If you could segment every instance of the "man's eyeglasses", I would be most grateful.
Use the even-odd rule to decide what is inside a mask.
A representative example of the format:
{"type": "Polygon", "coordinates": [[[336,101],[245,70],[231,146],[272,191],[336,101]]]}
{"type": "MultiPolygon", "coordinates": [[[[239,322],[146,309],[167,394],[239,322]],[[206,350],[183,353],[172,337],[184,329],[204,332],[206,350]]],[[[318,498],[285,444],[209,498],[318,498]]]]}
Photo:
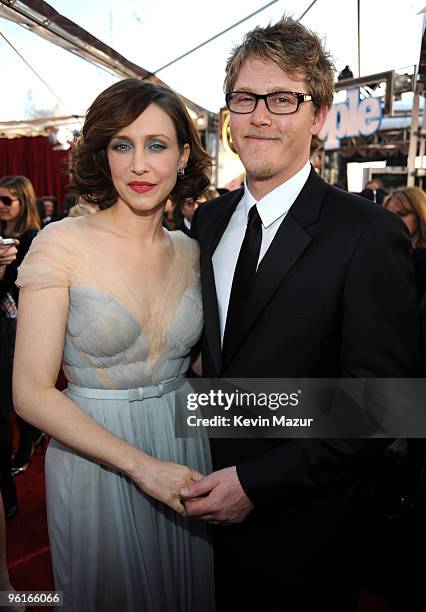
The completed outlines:
{"type": "Polygon", "coordinates": [[[0,200],[4,206],[9,207],[16,201],[20,201],[16,198],[12,198],[8,196],[0,196],[0,200]]]}
{"type": "Polygon", "coordinates": [[[274,92],[267,94],[256,94],[249,92],[235,91],[237,92],[229,92],[225,94],[226,104],[228,108],[232,113],[243,114],[248,114],[253,112],[256,108],[259,100],[263,99],[269,112],[276,114],[291,114],[297,112],[301,103],[308,101],[312,101],[312,96],[304,93],[292,92],[274,92]]]}

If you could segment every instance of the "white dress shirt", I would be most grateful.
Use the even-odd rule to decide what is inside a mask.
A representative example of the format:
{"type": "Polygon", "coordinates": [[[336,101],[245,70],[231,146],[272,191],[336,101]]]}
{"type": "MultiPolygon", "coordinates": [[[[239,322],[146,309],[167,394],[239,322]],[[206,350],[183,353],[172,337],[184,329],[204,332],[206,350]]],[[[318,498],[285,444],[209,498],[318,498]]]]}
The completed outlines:
{"type": "Polygon", "coordinates": [[[308,161],[305,166],[292,177],[280,185],[257,202],[248,189],[246,181],[244,183],[244,193],[233,214],[212,257],[219,311],[221,338],[223,343],[223,338],[233,278],[238,257],[245,234],[248,218],[248,214],[251,207],[256,204],[258,212],[262,221],[262,240],[258,263],[262,260],[288,211],[300,193],[308,178],[310,171],[310,165],[308,161]]]}

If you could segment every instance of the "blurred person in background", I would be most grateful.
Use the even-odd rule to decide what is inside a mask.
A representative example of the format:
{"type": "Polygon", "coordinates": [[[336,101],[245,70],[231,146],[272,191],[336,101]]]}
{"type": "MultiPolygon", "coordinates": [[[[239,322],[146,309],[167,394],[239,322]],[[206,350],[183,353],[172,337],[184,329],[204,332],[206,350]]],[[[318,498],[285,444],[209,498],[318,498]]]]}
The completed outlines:
{"type": "Polygon", "coordinates": [[[166,202],[165,209],[163,215],[163,227],[170,230],[173,229],[175,224],[174,219],[175,205],[171,199],[172,198],[168,198],[166,202]]]}
{"type": "MultiPolygon", "coordinates": [[[[415,560],[415,555],[407,554],[407,542],[417,542],[419,550],[423,550],[426,539],[424,516],[426,493],[426,449],[425,440],[421,438],[401,438],[393,446],[393,452],[389,457],[391,461],[390,465],[396,465],[390,473],[393,480],[402,483],[398,498],[408,500],[411,505],[411,509],[405,520],[399,522],[400,528],[393,540],[395,558],[405,559],[401,570],[392,582],[391,596],[388,604],[392,612],[404,612],[417,606],[419,601],[425,601],[419,567],[415,560]]],[[[384,207],[399,216],[405,224],[409,232],[412,246],[421,324],[422,342],[422,375],[426,376],[426,194],[420,187],[402,187],[394,190],[385,198],[384,207]]]]}
{"type": "Polygon", "coordinates": [[[45,208],[43,200],[40,198],[36,197],[36,207],[40,223],[40,226],[43,226],[42,221],[44,218],[46,213],[45,212],[45,208]]]}
{"type": "Polygon", "coordinates": [[[43,203],[44,207],[44,215],[42,219],[42,225],[43,227],[49,223],[59,220],[61,218],[58,214],[58,205],[57,200],[54,196],[48,195],[50,196],[43,196],[41,199],[43,203]]]}
{"type": "MultiPolygon", "coordinates": [[[[9,415],[12,407],[11,398],[11,374],[16,328],[16,321],[19,293],[15,283],[17,276],[17,269],[23,260],[33,240],[41,226],[33,185],[26,176],[6,176],[0,179],[0,235],[4,238],[15,239],[15,245],[6,249],[0,247],[0,292],[2,307],[3,326],[7,339],[3,336],[3,343],[7,342],[7,347],[3,347],[2,352],[8,355],[7,359],[3,359],[1,365],[1,373],[2,391],[0,399],[1,409],[5,415],[9,415]]],[[[27,469],[36,446],[44,441],[42,433],[18,417],[19,435],[19,447],[13,459],[11,470],[14,475],[22,473],[27,469]]],[[[9,460],[12,442],[10,432],[7,435],[6,445],[1,451],[3,465],[5,470],[9,460]]],[[[4,498],[6,509],[6,516],[10,515],[16,505],[3,488],[4,498]]]]}
{"type": "Polygon", "coordinates": [[[68,216],[70,209],[77,204],[79,194],[73,189],[69,191],[68,190],[64,197],[62,203],[62,217],[64,217],[68,216]]]}
{"type": "Polygon", "coordinates": [[[204,202],[210,201],[220,196],[220,194],[218,190],[213,187],[209,187],[202,195],[201,197],[201,201],[204,202]]]}
{"type": "Polygon", "coordinates": [[[383,184],[381,180],[377,178],[375,178],[368,181],[367,182],[365,186],[366,188],[371,189],[379,189],[384,190],[383,184]]]}
{"type": "Polygon", "coordinates": [[[70,166],[68,169],[68,174],[69,182],[64,196],[63,197],[60,209],[62,218],[67,217],[71,208],[76,205],[79,199],[80,194],[76,187],[75,182],[75,174],[74,169],[70,166]]]}
{"type": "Polygon", "coordinates": [[[418,296],[422,329],[423,361],[423,373],[426,374],[426,195],[424,191],[418,187],[402,187],[394,190],[386,199],[383,206],[390,211],[398,215],[406,225],[409,232],[412,246],[415,269],[417,292],[418,296]]]}
{"type": "Polygon", "coordinates": [[[360,194],[363,197],[372,201],[377,204],[382,205],[387,194],[383,187],[383,182],[376,178],[367,182],[363,190],[360,194]]]}
{"type": "Polygon", "coordinates": [[[176,206],[175,211],[181,213],[177,217],[175,224],[175,230],[180,230],[185,234],[189,236],[190,234],[192,219],[195,211],[201,203],[199,198],[195,200],[191,197],[186,198],[180,206],[176,206]]]}
{"type": "Polygon", "coordinates": [[[71,218],[76,217],[84,216],[88,216],[97,212],[100,210],[99,206],[93,203],[88,202],[81,194],[77,200],[76,204],[75,204],[70,208],[67,216],[71,218]]]}
{"type": "Polygon", "coordinates": [[[398,215],[406,225],[410,234],[411,241],[415,265],[417,289],[420,301],[424,297],[426,290],[426,195],[424,191],[417,187],[406,187],[395,189],[386,199],[384,205],[388,210],[398,215]]]}
{"type": "Polygon", "coordinates": [[[193,198],[186,198],[180,206],[175,208],[180,211],[180,216],[177,220],[175,229],[183,231],[186,235],[190,235],[191,225],[193,216],[198,207],[205,202],[219,197],[219,194],[215,188],[210,187],[195,199],[193,198]]]}

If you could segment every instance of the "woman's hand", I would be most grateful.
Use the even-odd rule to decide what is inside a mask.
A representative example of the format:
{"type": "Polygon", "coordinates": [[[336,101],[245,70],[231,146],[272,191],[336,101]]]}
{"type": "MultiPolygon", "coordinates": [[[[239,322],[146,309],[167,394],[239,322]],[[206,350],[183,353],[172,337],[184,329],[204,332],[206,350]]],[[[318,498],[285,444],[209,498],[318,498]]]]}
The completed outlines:
{"type": "Polygon", "coordinates": [[[8,265],[13,262],[16,258],[17,254],[17,247],[20,241],[16,240],[14,245],[3,245],[1,238],[0,240],[0,266],[4,266],[8,265]]]}
{"type": "Polygon", "coordinates": [[[171,462],[159,460],[152,457],[148,457],[140,464],[139,473],[132,476],[133,480],[142,488],[144,492],[167,505],[181,515],[187,516],[185,508],[180,499],[179,491],[186,484],[190,484],[203,478],[203,475],[197,471],[189,467],[171,462]]]}

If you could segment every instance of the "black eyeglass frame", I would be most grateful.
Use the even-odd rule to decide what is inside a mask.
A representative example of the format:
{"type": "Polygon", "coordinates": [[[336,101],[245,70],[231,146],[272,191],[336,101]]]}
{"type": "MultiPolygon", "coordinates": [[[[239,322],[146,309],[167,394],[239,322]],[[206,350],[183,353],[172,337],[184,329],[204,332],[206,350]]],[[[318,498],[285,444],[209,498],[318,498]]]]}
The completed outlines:
{"type": "Polygon", "coordinates": [[[0,201],[7,207],[8,207],[12,206],[13,202],[18,201],[20,200],[17,198],[12,198],[9,196],[0,196],[0,201]]]}
{"type": "Polygon", "coordinates": [[[256,94],[252,92],[240,91],[234,91],[232,92],[226,92],[225,97],[226,105],[229,111],[236,114],[249,114],[255,111],[259,100],[264,99],[267,110],[272,114],[283,115],[293,114],[298,111],[301,103],[313,100],[312,96],[308,94],[297,92],[279,91],[266,94],[256,94]],[[294,111],[288,112],[278,112],[270,110],[268,103],[268,97],[278,95],[281,94],[290,94],[297,97],[297,105],[294,111]],[[229,103],[232,95],[236,94],[239,93],[246,94],[255,97],[255,104],[253,109],[249,111],[236,111],[231,109],[229,103]]]}

